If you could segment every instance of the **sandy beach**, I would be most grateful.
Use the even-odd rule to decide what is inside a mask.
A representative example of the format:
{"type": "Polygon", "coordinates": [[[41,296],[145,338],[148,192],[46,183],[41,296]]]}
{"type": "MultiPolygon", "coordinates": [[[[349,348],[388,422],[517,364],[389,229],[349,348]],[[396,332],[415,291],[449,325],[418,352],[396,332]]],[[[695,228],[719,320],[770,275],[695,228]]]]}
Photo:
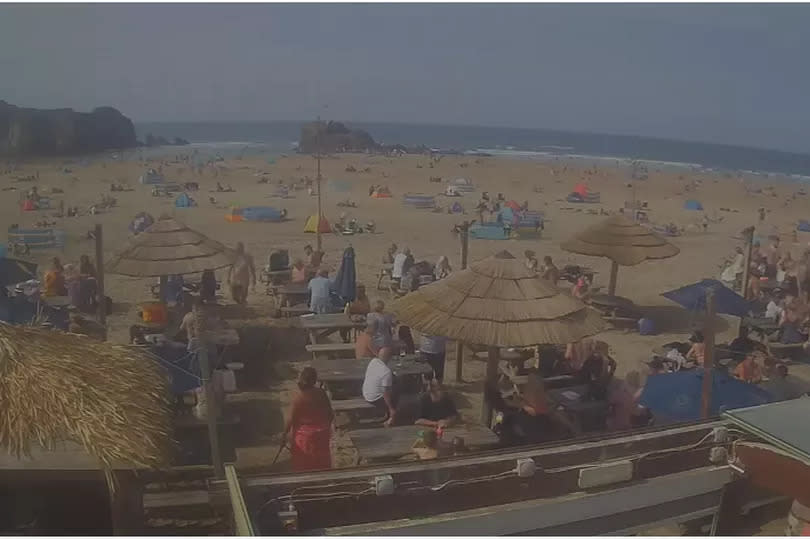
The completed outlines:
{"type": "MultiPolygon", "coordinates": [[[[582,264],[597,270],[596,285],[606,287],[609,270],[608,260],[575,255],[560,250],[559,243],[578,231],[605,218],[599,211],[615,212],[634,196],[648,203],[650,219],[657,224],[675,223],[687,231],[671,241],[682,250],[678,257],[620,268],[617,293],[633,300],[658,322],[659,335],[647,337],[623,330],[608,330],[603,335],[619,365],[619,376],[637,368],[655,346],[684,337],[697,318],[659,295],[663,292],[708,277],[717,278],[726,259],[732,256],[743,228],[756,224],[758,207],[769,209],[764,223],[758,225],[757,236],[779,233],[796,256],[808,245],[810,234],[798,233],[797,243],[793,237],[797,220],[805,218],[807,205],[799,184],[761,180],[743,180],[735,175],[708,173],[649,165],[649,178],[630,187],[630,172],[627,165],[562,158],[542,162],[495,157],[445,156],[431,168],[427,156],[393,157],[344,154],[322,159],[324,215],[333,223],[343,211],[362,224],[374,220],[377,233],[350,236],[324,235],[325,265],[337,270],[344,247],[352,245],[356,252],[358,281],[367,285],[371,299],[391,300],[390,293],[375,291],[383,251],[392,243],[410,247],[416,259],[434,262],[442,255],[448,256],[454,269],[460,267],[460,245],[451,228],[462,220],[477,218],[474,208],[482,191],[504,194],[507,200],[528,201],[530,209],[543,211],[547,220],[542,240],[470,240],[470,261],[481,259],[504,249],[521,258],[527,248],[552,257],[557,265],[582,264]],[[436,197],[443,207],[458,201],[467,209],[466,215],[439,213],[403,206],[404,193],[439,194],[448,183],[429,182],[430,176],[451,180],[462,177],[472,180],[477,190],[460,198],[436,197]],[[601,194],[601,204],[569,204],[563,199],[579,181],[601,194]],[[370,184],[389,186],[394,198],[376,199],[367,196],[370,184]],[[330,190],[329,178],[349,183],[349,193],[330,190]],[[684,210],[686,199],[699,199],[706,211],[684,210]],[[339,208],[336,204],[348,198],[357,204],[357,208],[339,208]],[[706,233],[702,229],[704,214],[711,220],[706,233]],[[346,172],[348,166],[362,172],[346,172]]],[[[266,155],[229,159],[199,175],[172,159],[118,162],[105,155],[69,164],[53,160],[21,163],[11,174],[0,175],[0,187],[7,188],[0,198],[0,226],[33,227],[37,221],[53,221],[68,234],[64,250],[31,253],[43,272],[51,256],[58,255],[65,262],[77,262],[81,254],[93,255],[94,243],[85,236],[97,223],[103,225],[105,254],[111,255],[129,238],[128,225],[138,211],[170,215],[212,238],[231,246],[242,240],[260,268],[273,248],[289,249],[292,258],[301,256],[304,245],[315,243],[315,235],[303,233],[305,221],[316,209],[316,198],[299,189],[284,199],[271,197],[279,181],[288,183],[316,175],[313,157],[290,154],[268,165],[266,155]],[[49,210],[21,212],[19,197],[35,183],[19,182],[13,178],[39,174],[36,184],[42,195],[57,187],[65,193],[50,195],[54,201],[86,209],[104,194],[116,197],[118,206],[99,214],[56,219],[49,210]],[[190,193],[199,206],[175,209],[173,197],[153,197],[149,186],[138,184],[138,177],[149,167],[160,168],[168,181],[199,183],[200,191],[190,193]],[[288,220],[281,223],[230,223],[224,220],[230,206],[264,205],[287,209],[288,220]],[[132,187],[132,192],[109,192],[112,181],[132,187]],[[213,193],[217,182],[233,187],[233,193],[213,193]],[[269,178],[269,183],[258,183],[259,177],[269,178]]],[[[290,370],[279,367],[283,362],[309,359],[303,347],[280,342],[267,349],[276,374],[268,393],[241,393],[237,399],[258,399],[277,409],[264,432],[267,444],[239,450],[240,465],[257,466],[270,463],[275,452],[270,440],[277,431],[280,413],[292,387],[290,370]]],[[[139,301],[149,300],[152,280],[107,275],[105,292],[115,301],[114,313],[109,319],[110,339],[124,343],[139,301]]],[[[484,363],[469,359],[464,366],[465,383],[455,387],[467,419],[477,419],[484,363]]],[[[248,300],[256,316],[275,326],[286,322],[269,319],[275,308],[261,284],[248,300]]],[[[717,342],[725,342],[736,329],[736,320],[730,318],[717,342]]],[[[453,386],[454,359],[448,353],[447,380],[453,386]]],[[[807,377],[810,369],[796,365],[790,372],[807,377]]]]}

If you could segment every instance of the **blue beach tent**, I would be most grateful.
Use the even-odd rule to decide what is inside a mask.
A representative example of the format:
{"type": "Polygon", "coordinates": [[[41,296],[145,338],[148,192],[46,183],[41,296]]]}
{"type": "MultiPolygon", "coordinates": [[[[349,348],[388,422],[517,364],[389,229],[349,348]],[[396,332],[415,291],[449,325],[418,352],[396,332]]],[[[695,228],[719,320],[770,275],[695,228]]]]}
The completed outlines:
{"type": "Polygon", "coordinates": [[[704,209],[702,205],[699,201],[692,199],[685,201],[684,205],[684,209],[694,211],[703,211],[704,209]]]}

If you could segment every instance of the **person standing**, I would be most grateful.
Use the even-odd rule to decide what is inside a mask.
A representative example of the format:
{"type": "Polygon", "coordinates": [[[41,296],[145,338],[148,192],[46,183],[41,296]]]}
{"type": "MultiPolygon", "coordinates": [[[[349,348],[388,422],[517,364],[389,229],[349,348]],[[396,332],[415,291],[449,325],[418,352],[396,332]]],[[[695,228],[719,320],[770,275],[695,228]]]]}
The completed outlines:
{"type": "Polygon", "coordinates": [[[318,272],[317,276],[310,281],[307,286],[310,292],[310,303],[309,307],[312,312],[318,314],[326,314],[331,312],[331,298],[332,284],[328,277],[328,270],[322,267],[318,272]]]}
{"type": "Polygon", "coordinates": [[[292,467],[295,472],[321,470],[331,468],[331,452],[330,448],[331,428],[334,419],[334,415],[329,398],[323,389],[316,387],[317,379],[317,371],[311,367],[305,367],[301,372],[298,382],[299,392],[292,402],[288,419],[285,430],[285,436],[288,440],[292,459],[292,467]]]}
{"type": "Polygon", "coordinates": [[[391,358],[392,352],[391,347],[383,347],[378,352],[377,356],[370,361],[365,373],[362,391],[364,399],[386,414],[385,426],[390,426],[395,422],[397,401],[394,389],[394,380],[393,373],[388,364],[391,358]]]}
{"type": "Polygon", "coordinates": [[[425,361],[433,368],[434,378],[440,382],[443,380],[446,356],[446,346],[447,340],[445,337],[422,334],[420,345],[420,354],[425,361]]]}
{"type": "Polygon", "coordinates": [[[233,299],[237,304],[244,305],[247,300],[249,285],[255,289],[256,283],[256,275],[254,263],[252,256],[245,252],[245,248],[243,242],[238,242],[236,248],[236,260],[229,270],[227,280],[230,286],[233,299]]]}
{"type": "Polygon", "coordinates": [[[366,316],[367,324],[371,325],[374,329],[372,340],[372,346],[376,349],[384,347],[391,347],[393,344],[393,331],[396,324],[395,317],[391,314],[385,312],[385,305],[383,301],[377,300],[374,305],[373,311],[366,316]]]}

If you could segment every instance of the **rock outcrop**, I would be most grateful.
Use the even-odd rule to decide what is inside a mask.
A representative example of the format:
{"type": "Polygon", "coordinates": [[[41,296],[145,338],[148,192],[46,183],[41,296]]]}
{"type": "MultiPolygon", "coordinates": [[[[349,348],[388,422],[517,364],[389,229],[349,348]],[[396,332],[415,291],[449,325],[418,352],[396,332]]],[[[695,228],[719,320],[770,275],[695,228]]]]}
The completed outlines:
{"type": "Polygon", "coordinates": [[[376,150],[378,146],[370,134],[365,131],[357,129],[350,129],[340,122],[330,121],[328,122],[313,122],[305,125],[302,129],[298,147],[298,151],[302,153],[328,153],[351,152],[363,152],[376,150]]]}
{"type": "Polygon", "coordinates": [[[69,109],[42,109],[20,108],[0,100],[0,155],[20,157],[70,155],[91,153],[114,149],[121,149],[133,147],[137,144],[134,126],[131,120],[112,107],[99,107],[88,113],[82,113],[69,109]]]}

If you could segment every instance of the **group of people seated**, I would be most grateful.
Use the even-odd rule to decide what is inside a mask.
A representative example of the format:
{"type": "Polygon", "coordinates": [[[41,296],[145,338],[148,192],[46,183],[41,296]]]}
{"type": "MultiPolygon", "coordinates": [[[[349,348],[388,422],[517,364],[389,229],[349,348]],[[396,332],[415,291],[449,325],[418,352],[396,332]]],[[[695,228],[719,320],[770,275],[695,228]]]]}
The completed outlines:
{"type": "Polygon", "coordinates": [[[443,279],[451,274],[452,268],[446,256],[440,256],[436,264],[432,265],[425,261],[416,262],[411,250],[406,246],[399,250],[396,244],[392,244],[387,250],[382,259],[384,268],[390,266],[390,273],[391,279],[399,291],[406,293],[416,291],[425,280],[431,281],[443,279]]]}
{"type": "MultiPolygon", "coordinates": [[[[550,282],[556,286],[560,279],[561,273],[559,269],[554,263],[552,257],[548,256],[544,256],[542,265],[540,264],[534,251],[530,250],[525,250],[524,255],[525,259],[524,263],[528,269],[538,274],[539,277],[550,282]]],[[[581,292],[584,294],[584,289],[585,283],[583,280],[581,292]]]]}
{"type": "Polygon", "coordinates": [[[50,269],[45,273],[43,282],[42,295],[47,297],[68,296],[71,305],[80,311],[89,313],[95,312],[97,305],[96,291],[97,287],[96,276],[96,268],[87,255],[81,255],[79,265],[67,264],[63,265],[58,257],[53,257],[50,269]]]}

